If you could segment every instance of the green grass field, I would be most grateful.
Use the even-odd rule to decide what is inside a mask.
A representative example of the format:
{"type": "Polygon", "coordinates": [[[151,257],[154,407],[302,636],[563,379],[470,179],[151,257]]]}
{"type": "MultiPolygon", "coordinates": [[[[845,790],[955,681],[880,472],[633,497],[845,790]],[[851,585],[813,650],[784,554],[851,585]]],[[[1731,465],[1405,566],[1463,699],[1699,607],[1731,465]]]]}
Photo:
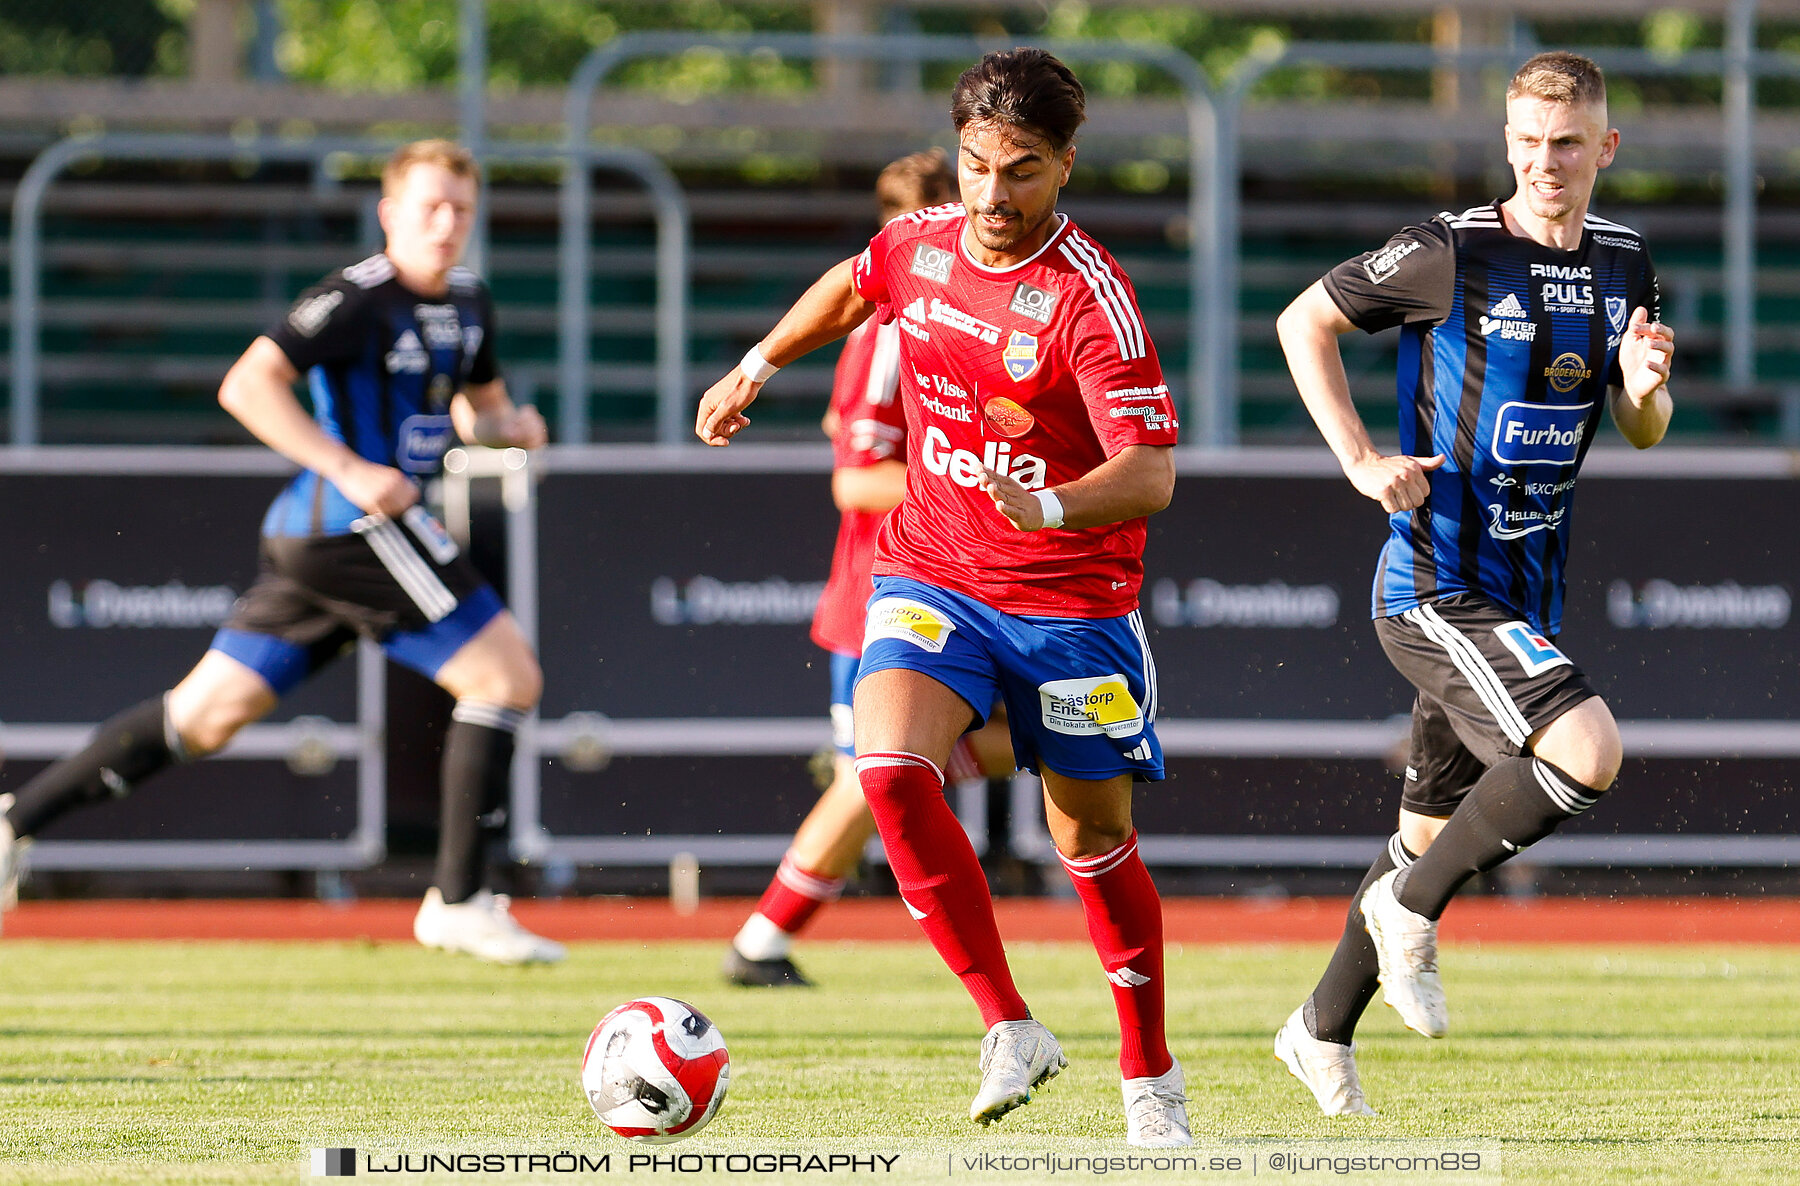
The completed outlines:
{"type": "MultiPolygon", "coordinates": [[[[402,945],[7,941],[0,945],[0,1183],[253,1183],[302,1181],[311,1148],[347,1145],[375,1156],[432,1152],[614,1154],[609,1174],[391,1174],[390,1181],[690,1181],[694,1175],[626,1171],[633,1147],[600,1129],[576,1084],[577,1060],[587,1033],[609,1006],[651,992],[692,1000],[721,1026],[734,1057],[731,1096],[711,1128],[664,1154],[770,1150],[900,1154],[893,1171],[854,1181],[1036,1181],[1015,1173],[971,1174],[951,1159],[985,1153],[1125,1154],[1109,994],[1086,945],[1015,945],[1014,966],[1033,1009],[1064,1041],[1072,1066],[1029,1106],[986,1133],[967,1122],[980,1022],[958,986],[924,945],[803,945],[799,957],[825,988],[782,992],[726,989],[714,976],[719,949],[712,944],[578,944],[564,966],[503,970],[402,945]]],[[[1501,1151],[1504,1182],[1792,1182],[1800,1178],[1800,948],[1451,948],[1444,959],[1454,1033],[1435,1044],[1407,1033],[1378,1005],[1359,1034],[1359,1059],[1376,1121],[1326,1120],[1269,1052],[1272,1032],[1310,985],[1324,947],[1188,947],[1169,952],[1171,1042],[1186,1069],[1200,1146],[1266,1154],[1295,1143],[1415,1142],[1501,1151]]],[[[1204,1172],[1107,1175],[1145,1181],[1240,1180],[1204,1172]]],[[[1325,1174],[1293,1181],[1424,1181],[1325,1174]]],[[[793,1180],[842,1181],[853,1175],[808,1173],[793,1180]]]]}

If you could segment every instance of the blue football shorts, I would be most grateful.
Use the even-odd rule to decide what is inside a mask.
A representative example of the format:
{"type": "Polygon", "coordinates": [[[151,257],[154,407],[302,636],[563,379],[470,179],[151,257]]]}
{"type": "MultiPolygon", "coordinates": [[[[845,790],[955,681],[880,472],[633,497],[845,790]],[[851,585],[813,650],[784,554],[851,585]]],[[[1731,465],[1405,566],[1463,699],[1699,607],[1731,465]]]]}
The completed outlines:
{"type": "Polygon", "coordinates": [[[1157,704],[1155,669],[1140,613],[1097,619],[1016,616],[940,587],[903,577],[877,576],[868,610],[858,679],[891,667],[918,671],[947,686],[968,703],[978,726],[997,700],[1006,705],[1016,761],[1021,768],[1038,772],[1044,767],[1071,778],[1099,780],[1127,773],[1140,780],[1160,780],[1164,774],[1163,756],[1153,725],[1157,704]]]}

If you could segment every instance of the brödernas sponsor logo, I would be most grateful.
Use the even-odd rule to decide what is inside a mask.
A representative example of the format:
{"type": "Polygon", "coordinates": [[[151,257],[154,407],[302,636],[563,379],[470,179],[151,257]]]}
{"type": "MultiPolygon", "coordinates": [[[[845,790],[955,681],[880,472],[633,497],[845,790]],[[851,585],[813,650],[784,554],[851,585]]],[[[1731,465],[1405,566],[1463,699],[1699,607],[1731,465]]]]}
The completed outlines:
{"type": "Polygon", "coordinates": [[[1731,580],[1712,585],[1679,585],[1664,579],[1652,579],[1639,586],[1622,579],[1612,581],[1607,590],[1607,614],[1612,625],[1621,629],[1781,629],[1789,624],[1792,606],[1791,590],[1781,585],[1742,586],[1731,580]]]}
{"type": "Polygon", "coordinates": [[[701,574],[679,583],[672,577],[657,577],[650,585],[651,618],[660,625],[786,625],[810,622],[824,588],[824,582],[791,582],[779,576],[757,581],[727,581],[701,574]]]}
{"type": "Polygon", "coordinates": [[[228,585],[191,587],[174,580],[158,586],[123,585],[107,580],[90,580],[78,588],[69,581],[59,579],[49,584],[47,600],[47,618],[56,628],[217,628],[229,618],[238,593],[228,585]]]}
{"type": "Polygon", "coordinates": [[[1187,582],[1185,586],[1165,577],[1152,584],[1150,602],[1152,619],[1161,627],[1281,628],[1322,629],[1337,624],[1341,601],[1338,591],[1326,584],[1294,586],[1278,580],[1252,585],[1230,585],[1204,578],[1187,582]]]}

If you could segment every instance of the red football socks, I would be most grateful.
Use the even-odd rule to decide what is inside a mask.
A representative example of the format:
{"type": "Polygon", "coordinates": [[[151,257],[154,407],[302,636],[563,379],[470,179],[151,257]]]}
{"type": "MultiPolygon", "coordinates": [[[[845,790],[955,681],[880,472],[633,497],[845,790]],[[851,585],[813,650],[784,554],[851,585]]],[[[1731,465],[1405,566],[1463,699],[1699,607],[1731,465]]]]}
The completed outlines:
{"type": "Polygon", "coordinates": [[[962,826],[944,798],[942,774],[930,760],[906,752],[876,752],[858,756],[855,766],[865,798],[874,816],[903,900],[947,966],[960,978],[979,1009],[985,1025],[1029,1018],[1029,1012],[1013,982],[996,924],[986,877],[962,826]]]}
{"type": "Polygon", "coordinates": [[[1138,853],[1138,838],[1135,830],[1126,842],[1108,853],[1088,858],[1061,857],[1083,905],[1090,935],[1112,989],[1121,1030],[1120,1066],[1123,1078],[1132,1079],[1164,1074],[1172,1066],[1164,1029],[1163,933],[1160,897],[1138,853]]]}
{"type": "Polygon", "coordinates": [[[836,900],[841,894],[847,879],[825,877],[800,868],[789,853],[785,855],[774,877],[759,901],[756,911],[788,935],[797,934],[823,905],[836,900]]]}

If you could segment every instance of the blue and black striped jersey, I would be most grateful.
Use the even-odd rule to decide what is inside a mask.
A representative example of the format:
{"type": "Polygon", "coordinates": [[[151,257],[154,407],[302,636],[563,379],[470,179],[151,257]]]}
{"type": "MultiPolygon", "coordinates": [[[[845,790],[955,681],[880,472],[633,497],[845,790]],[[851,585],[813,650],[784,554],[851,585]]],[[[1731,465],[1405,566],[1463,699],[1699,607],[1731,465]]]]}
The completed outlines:
{"type": "Polygon", "coordinates": [[[1589,214],[1579,248],[1564,252],[1508,232],[1498,202],[1405,228],[1381,248],[1339,265],[1324,278],[1324,288],[1352,323],[1368,333],[1401,326],[1397,387],[1401,452],[1418,456],[1445,455],[1423,507],[1393,515],[1374,584],[1372,614],[1383,618],[1460,591],[1479,592],[1551,636],[1560,630],[1573,495],[1578,472],[1608,403],[1608,390],[1621,384],[1617,350],[1635,308],[1644,307],[1653,321],[1660,317],[1660,296],[1651,257],[1637,231],[1589,214]]]}
{"type": "MultiPolygon", "coordinates": [[[[367,460],[396,467],[420,479],[435,475],[455,437],[448,409],[453,396],[467,385],[490,382],[498,375],[493,346],[493,311],[487,288],[473,272],[461,266],[451,269],[447,294],[425,298],[403,287],[389,258],[379,254],[332,275],[302,294],[281,322],[266,333],[306,377],[315,418],[325,432],[367,460]]],[[[322,476],[308,470],[299,475],[272,504],[262,526],[264,536],[342,534],[363,513],[322,476]]]]}

